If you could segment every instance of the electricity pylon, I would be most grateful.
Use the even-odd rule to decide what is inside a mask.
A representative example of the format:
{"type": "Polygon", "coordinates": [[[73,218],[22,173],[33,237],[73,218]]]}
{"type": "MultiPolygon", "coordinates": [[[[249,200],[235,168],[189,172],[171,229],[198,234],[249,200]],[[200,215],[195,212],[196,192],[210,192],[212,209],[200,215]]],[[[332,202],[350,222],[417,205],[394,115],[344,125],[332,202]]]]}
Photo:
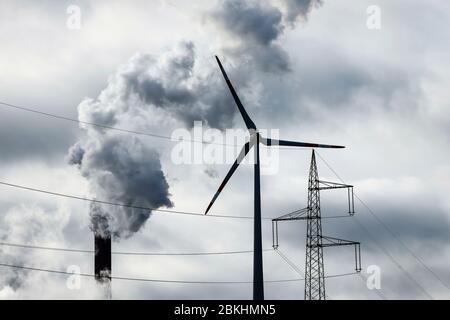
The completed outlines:
{"type": "Polygon", "coordinates": [[[323,258],[322,235],[320,200],[319,182],[314,150],[313,149],[309,175],[308,190],[307,231],[306,244],[305,285],[305,300],[321,300],[325,299],[325,288],[324,267],[323,258]]]}
{"type": "Polygon", "coordinates": [[[309,173],[308,190],[308,206],[303,209],[295,211],[272,220],[273,247],[277,249],[279,245],[278,240],[278,221],[307,220],[306,251],[305,276],[305,300],[326,300],[325,285],[325,278],[323,252],[323,248],[335,246],[352,245],[355,249],[355,268],[357,272],[361,272],[361,265],[360,242],[347,240],[324,236],[322,234],[322,222],[320,200],[320,191],[325,190],[347,188],[349,215],[354,215],[354,205],[353,186],[349,185],[319,180],[317,167],[314,150],[313,149],[309,173]]]}

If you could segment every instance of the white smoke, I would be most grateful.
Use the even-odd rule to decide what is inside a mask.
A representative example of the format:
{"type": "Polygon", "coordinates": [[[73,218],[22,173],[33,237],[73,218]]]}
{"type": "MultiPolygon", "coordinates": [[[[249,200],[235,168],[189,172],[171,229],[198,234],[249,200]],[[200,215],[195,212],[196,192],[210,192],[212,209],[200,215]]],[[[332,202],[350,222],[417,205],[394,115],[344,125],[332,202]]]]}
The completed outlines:
{"type": "MultiPolygon", "coordinates": [[[[221,78],[217,75],[207,75],[208,79],[202,79],[195,73],[195,46],[190,42],[181,42],[172,50],[168,51],[157,58],[144,54],[136,54],[111,77],[107,86],[96,99],[85,99],[79,106],[79,120],[124,128],[131,130],[168,132],[175,125],[192,126],[194,120],[202,120],[212,127],[220,128],[230,125],[235,110],[229,107],[232,102],[226,89],[217,83],[221,78]]],[[[160,156],[149,140],[137,135],[125,134],[90,126],[82,126],[87,133],[69,150],[69,162],[78,166],[82,175],[88,180],[92,193],[99,199],[135,206],[155,208],[172,206],[168,184],[160,162],[160,156]]],[[[140,230],[150,216],[151,210],[118,207],[96,204],[91,207],[92,229],[101,236],[128,237],[140,230]]]]}
{"type": "MultiPolygon", "coordinates": [[[[190,41],[184,41],[157,57],[146,54],[136,54],[109,79],[107,87],[94,99],[86,99],[79,104],[79,120],[88,122],[140,131],[166,132],[179,123],[190,128],[195,121],[201,120],[211,127],[222,129],[231,126],[236,109],[230,95],[216,67],[210,70],[196,65],[195,44],[190,41]]],[[[160,160],[160,156],[155,147],[137,135],[125,134],[90,126],[83,126],[86,134],[69,150],[69,162],[79,167],[81,173],[88,181],[93,195],[100,199],[134,206],[156,208],[173,206],[170,200],[169,187],[160,160]]],[[[254,1],[226,0],[218,8],[208,13],[210,20],[234,40],[235,46],[223,45],[222,49],[238,61],[237,78],[248,78],[250,73],[245,59],[253,61],[258,70],[265,72],[285,72],[290,70],[288,57],[277,41],[285,28],[282,12],[276,7],[254,1]]],[[[91,206],[92,229],[103,236],[128,237],[140,230],[150,216],[151,210],[96,205],[91,206]]],[[[295,7],[293,1],[288,1],[291,15],[306,15],[308,11],[303,6],[295,7]]]]}

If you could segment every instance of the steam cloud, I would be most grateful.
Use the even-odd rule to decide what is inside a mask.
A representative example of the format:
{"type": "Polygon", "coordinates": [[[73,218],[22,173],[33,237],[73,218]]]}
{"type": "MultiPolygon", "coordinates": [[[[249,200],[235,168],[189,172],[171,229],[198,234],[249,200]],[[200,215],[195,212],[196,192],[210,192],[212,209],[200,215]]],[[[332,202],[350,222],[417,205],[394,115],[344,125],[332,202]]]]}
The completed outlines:
{"type": "Polygon", "coordinates": [[[260,1],[229,0],[223,1],[219,7],[210,12],[210,19],[224,34],[228,35],[230,39],[230,44],[223,46],[226,53],[230,54],[253,63],[253,67],[264,72],[277,73],[281,73],[290,71],[290,64],[289,57],[285,50],[278,43],[285,30],[287,25],[294,27],[297,20],[301,20],[306,21],[309,13],[313,7],[322,4],[322,0],[281,0],[281,5],[284,9],[283,11],[279,8],[260,1]]]}
{"type": "Polygon", "coordinates": [[[286,53],[276,42],[285,27],[282,24],[282,13],[276,7],[268,6],[263,6],[256,2],[245,2],[241,0],[234,0],[230,1],[224,1],[221,6],[210,14],[212,20],[225,34],[229,35],[230,39],[233,44],[224,49],[236,57],[243,57],[248,60],[253,62],[258,69],[269,72],[284,72],[289,70],[289,60],[286,53]]]}
{"type": "MultiPolygon", "coordinates": [[[[70,163],[79,165],[81,172],[89,181],[91,189],[97,197],[113,202],[123,203],[128,205],[154,208],[164,206],[169,207],[173,205],[169,199],[168,184],[162,171],[158,153],[144,144],[138,138],[106,134],[90,133],[87,139],[77,143],[70,151],[70,163]]],[[[109,206],[94,204],[91,208],[92,229],[103,238],[110,235],[117,237],[127,237],[141,228],[150,215],[149,210],[109,206]]]]}
{"type": "Polygon", "coordinates": [[[323,4],[323,0],[283,0],[286,8],[286,15],[285,19],[292,24],[296,23],[299,19],[305,21],[306,21],[311,10],[315,7],[317,7],[323,4]]]}
{"type": "MultiPolygon", "coordinates": [[[[190,128],[195,120],[201,120],[211,127],[222,129],[231,126],[236,109],[217,69],[209,70],[196,66],[195,43],[185,40],[171,50],[157,57],[146,54],[136,54],[109,79],[107,86],[96,99],[84,99],[78,108],[81,121],[142,131],[158,131],[165,130],[178,123],[190,128]]],[[[169,191],[169,186],[162,168],[159,154],[148,140],[143,142],[140,137],[83,125],[86,133],[69,151],[69,163],[78,166],[82,175],[89,181],[91,191],[100,199],[135,206],[155,208],[172,206],[169,191]]],[[[284,20],[292,21],[293,17],[306,16],[315,1],[301,1],[285,0],[288,13],[283,20],[283,14],[277,7],[239,0],[222,1],[220,7],[208,14],[211,20],[233,39],[234,45],[224,45],[223,50],[240,59],[239,65],[244,66],[242,56],[254,62],[257,70],[276,73],[289,71],[289,57],[277,42],[285,29],[284,20]]],[[[91,206],[91,227],[99,236],[128,237],[140,230],[150,216],[151,210],[118,207],[96,204],[91,206]]],[[[239,78],[246,78],[247,68],[238,69],[239,78]]]]}
{"type": "MultiPolygon", "coordinates": [[[[208,75],[209,79],[201,79],[194,70],[195,58],[195,48],[192,42],[183,42],[157,59],[150,55],[138,54],[133,57],[109,80],[108,85],[100,94],[97,99],[85,99],[79,106],[79,120],[124,128],[132,130],[151,131],[161,128],[161,122],[166,128],[178,120],[185,126],[192,126],[194,120],[203,120],[212,127],[221,128],[230,125],[234,114],[234,109],[229,107],[232,102],[228,92],[216,82],[223,81],[217,76],[208,75]]],[[[100,199],[135,206],[156,208],[161,207],[171,207],[169,188],[161,165],[159,153],[150,146],[151,140],[142,141],[141,137],[101,129],[85,125],[86,134],[69,151],[69,163],[78,166],[82,175],[88,180],[92,192],[100,199]]],[[[116,207],[96,204],[91,206],[91,222],[93,231],[103,237],[111,235],[115,238],[128,237],[140,230],[150,216],[151,210],[116,207]]]]}

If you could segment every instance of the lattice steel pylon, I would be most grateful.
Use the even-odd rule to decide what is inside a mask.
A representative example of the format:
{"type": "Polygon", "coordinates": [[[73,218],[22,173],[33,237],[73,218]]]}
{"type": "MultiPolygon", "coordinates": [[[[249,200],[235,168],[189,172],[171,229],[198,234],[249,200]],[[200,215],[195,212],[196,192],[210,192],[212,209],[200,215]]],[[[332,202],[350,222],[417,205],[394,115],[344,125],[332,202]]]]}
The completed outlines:
{"type": "Polygon", "coordinates": [[[350,216],[354,216],[354,203],[353,186],[345,184],[319,180],[319,178],[315,156],[315,152],[313,149],[311,160],[308,183],[308,207],[291,212],[272,220],[272,226],[273,246],[275,250],[279,247],[278,232],[278,222],[284,221],[307,220],[306,251],[305,276],[305,281],[304,296],[305,300],[325,300],[327,296],[325,290],[325,274],[324,265],[323,248],[338,246],[354,246],[355,252],[355,271],[361,272],[361,263],[360,242],[325,236],[322,235],[322,221],[320,199],[320,190],[347,189],[348,199],[348,212],[350,216]]]}
{"type": "Polygon", "coordinates": [[[322,235],[321,213],[320,206],[320,198],[319,181],[317,167],[314,150],[313,149],[310,168],[308,186],[307,228],[306,245],[305,283],[305,300],[325,300],[325,289],[324,266],[323,258],[322,235]]]}

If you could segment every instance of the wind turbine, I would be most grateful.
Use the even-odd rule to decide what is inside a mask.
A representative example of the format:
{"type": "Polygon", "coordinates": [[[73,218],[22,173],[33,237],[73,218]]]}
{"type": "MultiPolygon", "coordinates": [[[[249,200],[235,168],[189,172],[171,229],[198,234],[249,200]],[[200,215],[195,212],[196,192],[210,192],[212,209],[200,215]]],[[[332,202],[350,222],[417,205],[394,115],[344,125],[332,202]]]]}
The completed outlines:
{"type": "Polygon", "coordinates": [[[254,180],[254,234],[253,289],[253,300],[264,300],[263,260],[262,253],[261,209],[260,183],[259,144],[262,143],[267,146],[281,146],[298,147],[321,148],[345,148],[342,146],[330,145],[280,140],[273,139],[262,137],[258,131],[256,126],[247,113],[225,71],[217,55],[216,59],[225,80],[250,134],[249,142],[245,143],[237,158],[222,182],[207,208],[205,213],[206,215],[241,162],[252,148],[255,147],[254,180]]]}

